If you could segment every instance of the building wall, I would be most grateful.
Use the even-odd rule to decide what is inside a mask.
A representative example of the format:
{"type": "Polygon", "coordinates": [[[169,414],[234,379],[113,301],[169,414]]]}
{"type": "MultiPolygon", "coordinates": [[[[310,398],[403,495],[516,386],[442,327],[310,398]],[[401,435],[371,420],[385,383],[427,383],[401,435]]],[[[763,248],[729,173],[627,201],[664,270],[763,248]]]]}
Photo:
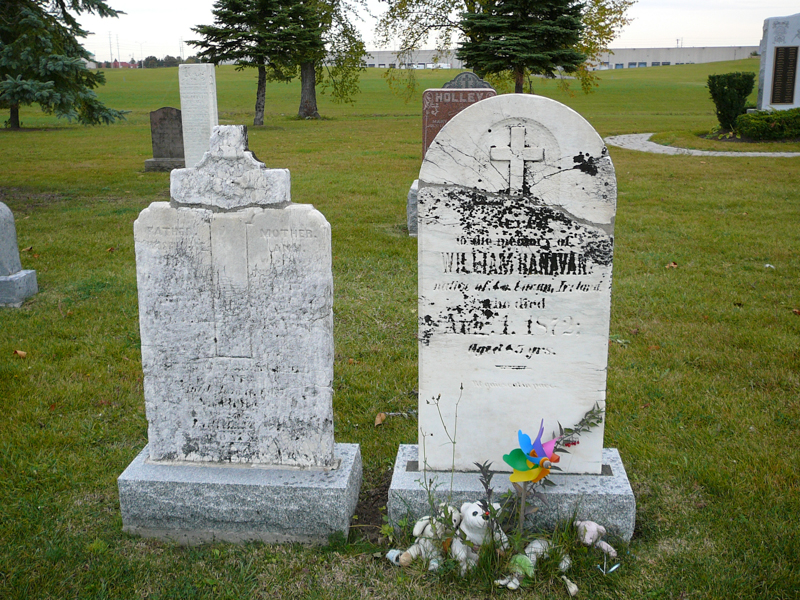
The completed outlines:
{"type": "Polygon", "coordinates": [[[436,50],[419,50],[412,55],[412,62],[409,64],[402,64],[394,51],[387,51],[373,50],[369,51],[364,61],[368,67],[383,68],[425,68],[429,69],[438,68],[442,68],[463,69],[463,62],[456,58],[455,51],[450,51],[442,55],[437,56],[436,50]]]}
{"type": "Polygon", "coordinates": [[[759,46],[735,46],[731,47],[690,47],[658,48],[615,48],[602,55],[601,63],[594,67],[598,69],[632,68],[668,65],[704,63],[737,60],[747,58],[753,53],[759,50],[759,46]]]}
{"type": "MultiPolygon", "coordinates": [[[[753,53],[759,51],[759,46],[734,46],[730,47],[637,48],[627,48],[613,49],[603,55],[599,64],[593,67],[598,70],[620,68],[702,63],[736,60],[747,58],[753,53]]],[[[463,62],[457,59],[454,50],[437,57],[435,50],[420,50],[414,53],[412,66],[402,65],[394,51],[374,50],[368,52],[364,62],[368,67],[383,68],[444,68],[463,69],[463,62]]]]}

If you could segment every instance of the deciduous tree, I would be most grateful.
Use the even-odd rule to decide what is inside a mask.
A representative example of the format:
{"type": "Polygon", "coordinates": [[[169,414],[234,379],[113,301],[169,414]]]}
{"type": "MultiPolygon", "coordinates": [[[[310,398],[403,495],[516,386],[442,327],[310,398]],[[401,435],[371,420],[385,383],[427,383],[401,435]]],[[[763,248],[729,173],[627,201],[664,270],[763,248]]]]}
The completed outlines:
{"type": "MultiPolygon", "coordinates": [[[[463,13],[478,13],[489,0],[387,0],[388,8],[379,20],[376,32],[376,39],[380,45],[398,47],[398,59],[400,63],[411,63],[414,52],[432,42],[442,54],[465,35],[461,17],[463,13]]],[[[581,20],[583,24],[582,36],[574,46],[575,50],[586,56],[586,61],[577,67],[576,74],[584,91],[588,93],[597,85],[597,79],[589,67],[589,63],[597,63],[610,44],[630,21],[626,13],[636,0],[584,0],[581,20]]],[[[413,69],[394,69],[386,71],[385,76],[394,89],[410,97],[415,86],[413,69]]],[[[493,78],[494,83],[501,84],[506,80],[512,80],[513,73],[509,71],[493,78]]],[[[562,79],[562,84],[568,87],[568,81],[562,79]]],[[[531,74],[526,69],[526,76],[531,74]]]]}
{"type": "Polygon", "coordinates": [[[200,48],[198,58],[204,58],[215,64],[225,61],[233,61],[239,69],[249,67],[258,68],[258,78],[254,125],[263,125],[266,81],[289,81],[299,74],[301,81],[301,97],[298,115],[303,118],[317,118],[316,85],[320,81],[324,87],[331,86],[334,101],[351,101],[358,88],[358,73],[361,69],[364,44],[351,21],[351,7],[341,0],[314,0],[307,2],[296,0],[216,0],[214,7],[215,23],[194,28],[204,39],[188,42],[200,48]]]}
{"type": "Polygon", "coordinates": [[[93,13],[103,17],[114,17],[121,13],[112,9],[101,0],[1,0],[0,5],[0,108],[10,109],[9,127],[19,130],[19,106],[38,104],[44,112],[88,124],[110,123],[123,118],[122,112],[106,108],[92,90],[105,82],[104,74],[88,70],[84,63],[91,57],[78,41],[87,35],[74,16],[84,13],[93,13]]]}

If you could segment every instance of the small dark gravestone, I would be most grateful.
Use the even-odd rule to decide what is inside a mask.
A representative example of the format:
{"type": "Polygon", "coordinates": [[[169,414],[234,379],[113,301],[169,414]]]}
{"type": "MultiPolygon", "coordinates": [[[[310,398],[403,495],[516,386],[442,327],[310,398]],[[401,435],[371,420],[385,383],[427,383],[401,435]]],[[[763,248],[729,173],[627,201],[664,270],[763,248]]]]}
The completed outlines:
{"type": "Polygon", "coordinates": [[[473,89],[484,88],[493,89],[490,84],[471,72],[463,72],[458,75],[452,80],[446,83],[442,87],[445,89],[473,89]]]}
{"type": "Polygon", "coordinates": [[[172,169],[184,167],[184,151],[181,110],[171,107],[164,107],[150,113],[151,133],[153,154],[153,158],[145,161],[145,171],[171,171],[172,169]]]}
{"type": "Polygon", "coordinates": [[[10,210],[4,203],[0,202],[0,306],[19,307],[25,299],[37,293],[38,289],[35,270],[22,270],[17,243],[16,230],[13,215],[10,210]]]}

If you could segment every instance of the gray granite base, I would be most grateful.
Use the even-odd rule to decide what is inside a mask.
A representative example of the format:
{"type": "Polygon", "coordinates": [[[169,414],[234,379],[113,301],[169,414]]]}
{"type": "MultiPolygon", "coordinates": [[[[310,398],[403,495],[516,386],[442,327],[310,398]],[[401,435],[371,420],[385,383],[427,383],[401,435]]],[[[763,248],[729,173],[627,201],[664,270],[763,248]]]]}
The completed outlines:
{"type": "Polygon", "coordinates": [[[38,292],[38,286],[35,270],[23,270],[8,276],[0,276],[0,306],[15,307],[20,307],[24,300],[34,295],[38,292]]]}
{"type": "MultiPolygon", "coordinates": [[[[606,527],[609,533],[625,541],[630,541],[634,529],[636,512],[636,501],[618,451],[607,447],[602,454],[603,466],[601,475],[554,474],[549,477],[557,486],[544,488],[547,505],[539,504],[541,510],[528,517],[528,525],[541,530],[553,529],[557,523],[575,518],[594,521],[606,527]]],[[[455,472],[451,492],[451,472],[428,472],[424,475],[418,468],[418,445],[400,445],[389,492],[388,507],[389,522],[396,524],[406,516],[412,522],[430,513],[428,493],[421,485],[424,476],[439,485],[434,493],[436,503],[446,501],[458,508],[465,502],[474,502],[486,497],[477,473],[455,472]]],[[[513,488],[507,473],[496,473],[492,481],[493,492],[498,496],[513,488]]]]}
{"type": "Polygon", "coordinates": [[[339,468],[331,470],[288,469],[238,465],[200,465],[151,463],[147,446],[117,479],[124,532],[188,544],[222,541],[232,542],[261,541],[269,543],[296,542],[318,544],[327,543],[330,535],[339,532],[347,536],[351,518],[355,511],[362,478],[362,463],[359,444],[335,444],[334,455],[340,462],[339,468]]]}
{"type": "Polygon", "coordinates": [[[171,158],[154,158],[145,160],[145,172],[168,172],[174,169],[180,169],[185,168],[185,160],[182,158],[175,159],[171,158]]]}

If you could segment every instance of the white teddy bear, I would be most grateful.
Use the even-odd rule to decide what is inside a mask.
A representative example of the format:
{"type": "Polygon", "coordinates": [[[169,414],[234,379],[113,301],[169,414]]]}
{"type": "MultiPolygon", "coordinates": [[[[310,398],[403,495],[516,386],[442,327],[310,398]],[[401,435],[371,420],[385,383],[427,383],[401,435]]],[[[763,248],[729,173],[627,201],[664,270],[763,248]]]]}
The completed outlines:
{"type": "Polygon", "coordinates": [[[435,517],[427,516],[423,517],[416,522],[412,533],[416,538],[415,543],[402,553],[393,549],[386,557],[396,565],[406,567],[416,558],[422,558],[429,561],[428,569],[432,571],[438,569],[442,557],[441,550],[447,537],[453,535],[461,522],[461,514],[452,506],[442,503],[439,508],[439,512],[435,517]]]}
{"type": "Polygon", "coordinates": [[[606,528],[592,521],[577,521],[573,522],[576,529],[578,540],[586,546],[593,546],[599,549],[611,558],[617,558],[617,551],[610,545],[601,539],[606,533],[606,528]]]}
{"type": "MultiPolygon", "coordinates": [[[[489,513],[477,502],[463,504],[460,511],[461,522],[450,547],[451,556],[460,563],[461,576],[477,564],[480,547],[489,541],[492,535],[489,519],[489,513]]],[[[508,549],[508,539],[504,532],[498,528],[494,532],[494,540],[499,549],[508,549]]],[[[500,509],[500,504],[494,502],[493,507],[497,513],[500,509]]]]}

